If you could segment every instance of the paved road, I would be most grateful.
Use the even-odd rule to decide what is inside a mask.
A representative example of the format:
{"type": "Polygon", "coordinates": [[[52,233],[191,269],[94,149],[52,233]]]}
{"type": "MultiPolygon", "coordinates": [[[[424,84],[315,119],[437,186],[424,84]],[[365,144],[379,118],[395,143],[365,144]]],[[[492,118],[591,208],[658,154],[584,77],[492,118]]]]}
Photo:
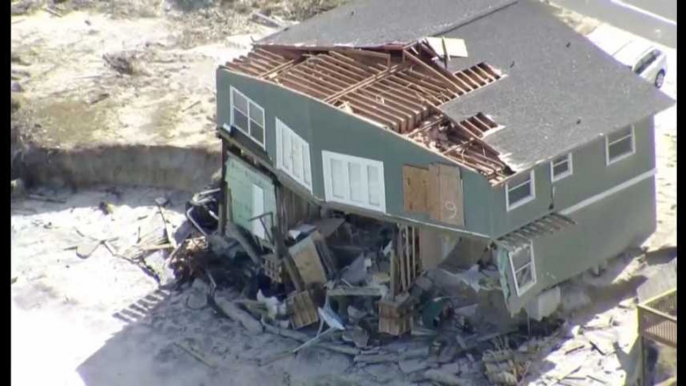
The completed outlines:
{"type": "Polygon", "coordinates": [[[552,3],[584,15],[595,18],[619,28],[672,48],[676,48],[676,7],[677,0],[552,0],[552,3]]]}

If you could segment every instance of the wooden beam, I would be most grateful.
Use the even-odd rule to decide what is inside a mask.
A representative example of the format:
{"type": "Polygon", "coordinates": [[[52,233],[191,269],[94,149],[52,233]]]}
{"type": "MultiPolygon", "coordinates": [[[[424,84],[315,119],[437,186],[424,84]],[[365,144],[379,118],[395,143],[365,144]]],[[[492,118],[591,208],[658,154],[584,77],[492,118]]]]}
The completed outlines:
{"type": "Polygon", "coordinates": [[[228,63],[224,66],[228,69],[237,72],[247,73],[251,75],[258,76],[260,76],[260,72],[254,69],[248,67],[244,65],[235,63],[231,62],[233,63],[228,63]]]}
{"type": "Polygon", "coordinates": [[[391,75],[403,70],[406,67],[402,65],[397,65],[392,68],[389,68],[388,71],[376,74],[365,79],[351,86],[328,98],[325,102],[331,103],[342,96],[348,94],[368,85],[378,81],[391,75]]]}
{"type": "Polygon", "coordinates": [[[329,77],[334,78],[342,84],[343,84],[347,87],[352,84],[357,83],[361,79],[345,75],[341,72],[331,68],[324,65],[322,61],[317,60],[309,62],[309,67],[318,72],[327,74],[329,77]]]}
{"type": "Polygon", "coordinates": [[[352,59],[343,55],[338,54],[332,51],[329,55],[324,56],[329,60],[339,65],[347,68],[353,71],[357,71],[361,76],[368,77],[378,72],[366,66],[363,66],[356,62],[352,59]]]}
{"type": "Polygon", "coordinates": [[[475,68],[469,68],[464,71],[466,75],[478,82],[480,86],[483,86],[489,83],[486,79],[482,78],[474,69],[475,68]]]}
{"type": "Polygon", "coordinates": [[[455,84],[453,80],[449,78],[420,59],[413,55],[408,51],[403,51],[403,55],[413,62],[424,68],[431,73],[442,79],[447,82],[450,87],[456,92],[460,91],[459,87],[455,84]]]}
{"type": "Polygon", "coordinates": [[[323,93],[327,96],[336,92],[336,90],[326,86],[315,80],[309,79],[306,75],[304,76],[301,75],[293,68],[288,71],[280,75],[279,78],[287,77],[304,83],[310,88],[314,89],[323,93]]]}
{"type": "Polygon", "coordinates": [[[279,65],[284,62],[280,61],[276,61],[260,54],[254,51],[251,51],[247,56],[253,60],[257,60],[271,67],[274,67],[279,65]]]}
{"type": "Polygon", "coordinates": [[[351,77],[355,78],[359,81],[371,75],[353,66],[351,66],[347,63],[339,61],[332,57],[324,54],[315,57],[318,62],[331,67],[332,70],[338,72],[342,72],[351,77]]]}
{"type": "Polygon", "coordinates": [[[341,86],[327,82],[323,79],[316,76],[316,75],[305,72],[297,66],[288,71],[288,74],[294,74],[309,82],[314,84],[321,88],[322,90],[326,90],[327,92],[336,93],[341,90],[341,86]]]}
{"type": "Polygon", "coordinates": [[[492,67],[484,62],[479,63],[475,66],[489,74],[493,79],[494,80],[500,79],[502,76],[495,71],[492,67]]]}
{"type": "Polygon", "coordinates": [[[382,103],[373,98],[367,96],[362,94],[357,93],[353,93],[346,96],[348,98],[353,98],[357,100],[361,100],[363,104],[366,100],[366,102],[371,104],[377,106],[379,110],[386,109],[394,117],[399,118],[401,123],[407,125],[414,115],[401,110],[394,107],[389,104],[382,103]]]}
{"type": "Polygon", "coordinates": [[[262,55],[267,56],[275,60],[276,61],[285,62],[283,61],[288,61],[289,59],[263,48],[257,47],[253,49],[253,51],[262,55]]]}
{"type": "Polygon", "coordinates": [[[374,91],[379,93],[379,95],[387,95],[391,97],[395,98],[412,107],[420,109],[422,111],[426,111],[426,105],[416,101],[416,95],[413,94],[406,91],[407,87],[404,86],[400,87],[393,87],[393,85],[384,84],[383,82],[377,82],[364,90],[374,91]]]}
{"type": "Polygon", "coordinates": [[[324,69],[320,66],[316,66],[316,63],[308,62],[306,66],[299,67],[300,70],[309,74],[313,76],[320,77],[341,89],[344,89],[355,83],[355,81],[345,81],[341,79],[341,75],[339,74],[332,75],[330,71],[324,69]]]}
{"type": "Polygon", "coordinates": [[[344,101],[348,102],[353,108],[353,110],[358,110],[355,112],[367,116],[371,119],[378,122],[390,127],[395,131],[397,131],[400,124],[400,120],[385,112],[371,108],[364,103],[358,101],[353,99],[349,99],[349,97],[344,97],[344,101]]]}
{"type": "Polygon", "coordinates": [[[464,82],[470,85],[470,91],[473,91],[481,87],[480,86],[480,85],[466,75],[464,71],[462,71],[457,73],[456,72],[455,76],[460,79],[464,82]]]}
{"type": "Polygon", "coordinates": [[[265,79],[269,79],[274,76],[277,75],[279,71],[285,70],[293,66],[295,62],[294,63],[294,59],[284,63],[276,67],[265,73],[261,74],[261,78],[265,79]]]}
{"type": "Polygon", "coordinates": [[[288,78],[279,77],[277,82],[286,84],[287,86],[296,90],[317,98],[322,99],[327,96],[321,92],[296,82],[288,78]]]}

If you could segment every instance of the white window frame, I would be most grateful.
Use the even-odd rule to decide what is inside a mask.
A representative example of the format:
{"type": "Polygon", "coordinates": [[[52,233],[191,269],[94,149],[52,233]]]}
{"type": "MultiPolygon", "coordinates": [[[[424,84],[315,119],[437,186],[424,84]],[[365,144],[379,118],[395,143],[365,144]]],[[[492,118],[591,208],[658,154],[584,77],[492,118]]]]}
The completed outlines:
{"type": "Polygon", "coordinates": [[[536,268],[535,261],[535,256],[533,242],[534,241],[530,240],[528,246],[530,250],[530,262],[521,267],[515,271],[515,268],[513,260],[513,251],[508,249],[508,253],[512,276],[516,291],[518,297],[520,297],[537,284],[536,268]],[[520,288],[517,278],[516,273],[528,266],[531,266],[531,275],[532,279],[529,283],[524,286],[520,288]]]}
{"type": "Polygon", "coordinates": [[[256,143],[260,145],[264,149],[266,149],[266,121],[265,112],[263,108],[237,89],[230,85],[230,122],[233,127],[235,127],[250,138],[256,143]],[[238,94],[242,97],[246,99],[248,107],[247,115],[248,123],[248,133],[242,128],[236,125],[235,126],[234,113],[234,93],[238,94]],[[259,110],[262,116],[263,125],[262,128],[263,129],[262,142],[259,141],[251,135],[251,124],[254,120],[250,117],[250,110],[254,108],[259,110]]]}
{"type": "Polygon", "coordinates": [[[322,161],[324,178],[325,196],[327,201],[343,203],[348,205],[360,207],[371,210],[385,213],[386,209],[385,195],[384,166],[383,162],[375,160],[322,150],[322,161]],[[350,179],[348,169],[350,164],[357,164],[361,166],[361,175],[360,188],[367,200],[363,203],[352,200],[350,196],[350,179]],[[331,160],[336,160],[343,163],[344,177],[344,189],[346,193],[344,198],[336,197],[333,193],[333,182],[331,172],[331,160]],[[379,173],[379,188],[378,192],[379,198],[379,206],[369,204],[369,184],[367,171],[370,166],[376,168],[379,173]]]}
{"type": "Polygon", "coordinates": [[[277,145],[277,168],[283,171],[293,179],[312,192],[311,154],[309,144],[289,127],[279,119],[275,117],[275,122],[277,145]],[[295,165],[292,158],[292,154],[284,154],[283,147],[283,141],[286,136],[289,138],[289,143],[293,144],[294,142],[301,146],[302,150],[302,164],[301,177],[297,176],[293,169],[295,165]],[[291,157],[291,168],[289,171],[284,162],[284,156],[291,157]]]}
{"type": "Polygon", "coordinates": [[[514,203],[510,203],[509,194],[510,190],[515,189],[525,184],[527,182],[523,182],[515,186],[510,187],[510,183],[507,183],[505,191],[506,195],[506,208],[508,212],[524,205],[532,201],[536,198],[535,187],[535,173],[533,169],[529,173],[529,183],[531,184],[530,195],[514,203]]]}
{"type": "Polygon", "coordinates": [[[609,135],[605,135],[605,148],[606,162],[606,166],[613,164],[629,157],[636,153],[635,136],[635,130],[634,125],[630,125],[630,134],[623,137],[610,142],[609,135]],[[631,137],[631,152],[626,153],[619,156],[611,160],[609,150],[610,146],[614,144],[627,138],[627,137],[631,137]]]}
{"type": "Polygon", "coordinates": [[[564,161],[559,160],[556,163],[556,159],[562,158],[561,157],[557,157],[551,160],[550,164],[551,178],[551,182],[556,182],[561,180],[572,175],[573,175],[573,158],[571,152],[566,155],[566,160],[564,161]],[[568,166],[568,170],[565,172],[557,176],[555,176],[554,170],[554,166],[563,162],[567,162],[568,166]]]}

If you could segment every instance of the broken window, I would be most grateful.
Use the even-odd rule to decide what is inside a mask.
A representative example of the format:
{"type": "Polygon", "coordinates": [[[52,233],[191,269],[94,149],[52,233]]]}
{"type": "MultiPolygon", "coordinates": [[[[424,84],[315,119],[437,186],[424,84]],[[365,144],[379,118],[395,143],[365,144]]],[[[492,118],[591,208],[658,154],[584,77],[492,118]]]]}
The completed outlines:
{"type": "Polygon", "coordinates": [[[628,128],[606,136],[606,161],[608,165],[630,156],[635,153],[634,130],[634,126],[627,127],[628,128]]]}
{"type": "Polygon", "coordinates": [[[339,202],[378,211],[385,211],[385,190],[383,176],[383,163],[378,161],[330,152],[322,151],[325,185],[325,194],[328,201],[339,202]]]}
{"type": "Polygon", "coordinates": [[[265,147],[265,134],[264,111],[260,106],[256,104],[235,88],[231,87],[230,99],[231,107],[231,124],[250,137],[263,147],[265,147]]]}
{"type": "Polygon", "coordinates": [[[506,200],[507,212],[531,201],[535,198],[534,175],[534,170],[530,172],[514,178],[507,184],[507,189],[506,200]]]}
{"type": "Polygon", "coordinates": [[[509,250],[510,263],[512,268],[512,272],[516,290],[519,297],[536,284],[536,274],[535,269],[533,247],[531,241],[530,243],[515,249],[509,250]]]}
{"type": "Polygon", "coordinates": [[[288,175],[311,191],[312,190],[310,161],[309,152],[309,144],[280,120],[276,118],[277,156],[277,167],[281,170],[285,171],[288,175]]]}
{"type": "Polygon", "coordinates": [[[551,161],[551,180],[554,182],[562,179],[569,176],[573,174],[572,163],[572,152],[567,154],[556,158],[551,161]]]}

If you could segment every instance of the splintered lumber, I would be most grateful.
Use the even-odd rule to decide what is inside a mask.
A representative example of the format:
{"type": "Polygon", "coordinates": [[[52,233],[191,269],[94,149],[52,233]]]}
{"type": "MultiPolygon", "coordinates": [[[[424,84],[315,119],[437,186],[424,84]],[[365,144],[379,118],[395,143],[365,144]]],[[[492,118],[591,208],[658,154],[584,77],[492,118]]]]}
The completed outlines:
{"type": "Polygon", "coordinates": [[[456,386],[461,386],[468,385],[469,383],[451,374],[439,370],[433,369],[429,369],[424,374],[426,379],[435,382],[445,385],[456,386]]]}
{"type": "Polygon", "coordinates": [[[215,302],[219,309],[229,318],[238,322],[251,334],[260,334],[263,330],[262,325],[248,313],[242,310],[233,302],[219,297],[215,297],[215,302]]]}
{"type": "MultiPolygon", "coordinates": [[[[303,343],[312,339],[307,334],[292,330],[270,325],[266,323],[262,323],[266,332],[289,338],[303,343]]],[[[332,351],[354,356],[359,354],[361,350],[354,348],[333,343],[321,342],[317,342],[313,344],[318,347],[332,351]]]]}

